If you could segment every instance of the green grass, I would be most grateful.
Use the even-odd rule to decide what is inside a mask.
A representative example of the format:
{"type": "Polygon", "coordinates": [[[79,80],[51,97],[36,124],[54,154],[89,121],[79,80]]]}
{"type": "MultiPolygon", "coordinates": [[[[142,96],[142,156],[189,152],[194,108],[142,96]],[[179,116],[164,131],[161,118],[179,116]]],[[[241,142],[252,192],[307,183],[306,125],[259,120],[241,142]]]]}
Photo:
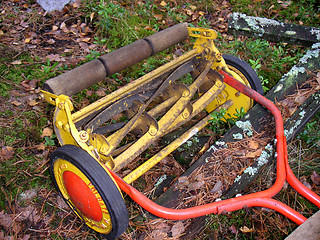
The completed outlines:
{"type": "MultiPolygon", "coordinates": [[[[8,209],[9,204],[15,204],[21,193],[31,188],[53,189],[49,176],[46,160],[50,151],[58,145],[55,136],[41,138],[42,130],[46,127],[52,127],[52,108],[43,102],[38,103],[39,110],[25,104],[19,107],[11,104],[12,100],[22,101],[23,96],[16,93],[28,94],[20,83],[24,81],[38,79],[40,87],[45,80],[55,76],[67,70],[68,66],[59,66],[57,62],[44,61],[28,52],[23,52],[10,48],[5,44],[0,44],[0,100],[7,102],[0,110],[1,125],[0,132],[0,146],[13,146],[14,154],[10,159],[0,160],[0,180],[1,184],[0,199],[0,209],[8,209]],[[44,151],[36,148],[38,144],[43,144],[47,147],[44,151]],[[21,64],[12,65],[13,61],[20,61],[21,64]]],[[[104,47],[105,51],[114,50],[150,35],[170,25],[186,21],[192,26],[211,27],[212,21],[207,17],[219,9],[226,10],[228,6],[207,0],[178,2],[166,1],[166,6],[161,6],[159,1],[145,0],[140,4],[136,1],[123,0],[119,1],[86,0],[81,8],[75,11],[83,12],[79,18],[94,30],[94,42],[104,47]],[[194,21],[187,12],[201,11],[205,14],[194,21]]],[[[239,56],[248,62],[258,73],[263,84],[265,91],[269,90],[297,61],[303,54],[304,48],[280,43],[276,44],[265,40],[249,38],[244,41],[237,39],[230,42],[220,34],[216,42],[220,51],[239,56]]],[[[251,15],[255,15],[298,24],[302,22],[306,25],[319,26],[319,9],[315,0],[305,1],[293,1],[286,6],[278,0],[266,1],[230,0],[232,11],[239,11],[251,15]]],[[[101,88],[105,88],[108,93],[147,73],[168,61],[167,55],[172,59],[172,53],[175,49],[171,48],[125,70],[121,73],[108,77],[113,80],[96,84],[73,97],[74,104],[80,107],[83,100],[88,99],[91,103],[100,98],[95,92],[101,88]],[[88,90],[94,91],[92,95],[88,96],[88,90]]],[[[243,226],[250,228],[256,223],[254,210],[241,210],[228,214],[209,217],[203,239],[207,239],[217,234],[229,239],[235,238],[235,234],[231,232],[230,227],[234,226],[238,229],[243,226]]],[[[298,136],[304,147],[314,152],[319,151],[319,123],[320,118],[319,113],[305,128],[298,136]]],[[[39,196],[32,203],[43,206],[43,211],[51,216],[55,215],[52,224],[56,227],[60,226],[62,212],[53,205],[43,204],[47,200],[39,196]]],[[[14,11],[7,14],[5,18],[16,18],[23,12],[28,15],[30,26],[37,25],[41,18],[36,11],[28,11],[16,6],[14,11]]],[[[98,57],[105,52],[91,51],[86,57],[86,62],[98,57]]],[[[213,124],[221,124],[216,130],[220,130],[230,123],[221,123],[219,112],[215,117],[213,124]]],[[[303,173],[310,174],[315,169],[320,169],[317,165],[306,164],[303,173]]],[[[254,239],[254,235],[250,233],[244,233],[240,231],[236,237],[243,239],[254,239]]],[[[313,211],[315,207],[297,197],[302,203],[313,211]]],[[[181,81],[189,85],[191,78],[187,77],[181,81]]],[[[278,232],[274,232],[273,237],[278,238],[284,237],[278,232]]],[[[183,48],[189,48],[193,40],[189,40],[183,48]]],[[[60,234],[50,236],[55,239],[63,239],[60,234]]],[[[145,184],[142,179],[139,183],[142,190],[145,184]]],[[[5,20],[4,15],[0,15],[0,24],[5,20]]],[[[149,156],[153,152],[145,151],[149,156]]],[[[64,219],[66,227],[68,219],[64,219]]]]}
{"type": "Polygon", "coordinates": [[[266,0],[257,1],[243,0],[239,1],[235,0],[230,1],[233,7],[233,11],[241,12],[251,16],[255,16],[264,17],[277,20],[284,22],[288,22],[296,24],[300,24],[312,26],[320,26],[320,8],[319,4],[317,0],[286,1],[266,0]]]}
{"type": "Polygon", "coordinates": [[[239,56],[244,60],[248,62],[251,66],[258,74],[263,86],[265,92],[271,89],[281,78],[283,74],[291,69],[303,55],[303,48],[294,46],[290,46],[286,44],[281,43],[275,44],[270,42],[266,40],[249,38],[244,42],[237,40],[222,43],[222,47],[224,51],[232,55],[239,56]]]}

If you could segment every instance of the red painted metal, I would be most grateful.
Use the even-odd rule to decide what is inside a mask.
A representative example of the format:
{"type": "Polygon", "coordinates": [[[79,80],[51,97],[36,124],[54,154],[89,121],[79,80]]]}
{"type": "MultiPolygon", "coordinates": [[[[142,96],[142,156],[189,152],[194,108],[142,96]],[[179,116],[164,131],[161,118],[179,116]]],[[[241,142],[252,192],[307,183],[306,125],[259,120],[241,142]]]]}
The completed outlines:
{"type": "Polygon", "coordinates": [[[288,162],[286,140],[284,135],[283,120],[280,112],[276,106],[269,100],[250,88],[239,82],[225,72],[221,71],[220,73],[224,76],[224,82],[253,99],[268,109],[274,117],[276,131],[277,169],[277,177],[275,182],[271,188],[260,192],[253,193],[235,198],[220,201],[199,206],[192,207],[184,209],[173,209],[160,206],[149,199],[133,187],[125,182],[118,176],[116,174],[109,170],[119,187],[131,197],[137,203],[146,210],[155,215],[162,218],[179,220],[197,217],[212,213],[216,214],[238,210],[244,207],[264,207],[272,209],[284,215],[298,224],[302,224],[307,218],[283,203],[273,199],[271,197],[275,196],[282,188],[286,180],[298,191],[308,199],[319,207],[320,197],[308,189],[296,179],[289,166],[288,162]]]}
{"type": "Polygon", "coordinates": [[[102,220],[102,211],[98,201],[94,193],[90,189],[87,185],[79,176],[74,173],[70,171],[65,171],[63,174],[63,179],[64,185],[72,202],[75,206],[83,215],[92,220],[99,222],[102,220]]]}

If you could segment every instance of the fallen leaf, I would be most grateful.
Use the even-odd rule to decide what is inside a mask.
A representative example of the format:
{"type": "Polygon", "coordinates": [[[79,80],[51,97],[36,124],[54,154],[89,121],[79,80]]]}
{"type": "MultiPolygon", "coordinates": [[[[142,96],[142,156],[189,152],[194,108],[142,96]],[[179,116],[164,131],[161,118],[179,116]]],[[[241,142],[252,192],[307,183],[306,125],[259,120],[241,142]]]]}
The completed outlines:
{"type": "Polygon", "coordinates": [[[38,105],[36,104],[40,104],[39,103],[32,99],[29,99],[28,101],[28,105],[32,107],[38,105]]]}
{"type": "Polygon", "coordinates": [[[148,26],[144,27],[145,30],[152,30],[152,27],[148,26]]]}
{"type": "Polygon", "coordinates": [[[256,158],[260,156],[262,152],[262,149],[258,149],[257,151],[251,152],[245,155],[245,158],[256,158]]]}
{"type": "Polygon", "coordinates": [[[311,189],[312,188],[310,184],[307,182],[306,177],[307,176],[302,176],[300,179],[301,183],[307,187],[307,188],[311,189]]]}
{"type": "Polygon", "coordinates": [[[249,140],[248,147],[255,150],[259,148],[259,143],[255,141],[251,140],[250,142],[249,140]]]}
{"type": "Polygon", "coordinates": [[[160,14],[155,14],[154,17],[158,20],[160,20],[164,17],[160,14]]]}
{"type": "Polygon", "coordinates": [[[54,44],[55,42],[55,40],[53,39],[49,39],[48,42],[50,44],[54,44]]]}
{"type": "Polygon", "coordinates": [[[178,180],[178,185],[183,186],[189,185],[189,181],[187,176],[181,176],[183,177],[179,177],[178,180]]]}
{"type": "Polygon", "coordinates": [[[16,106],[20,106],[22,103],[15,100],[16,101],[12,101],[11,103],[16,106]]]}
{"type": "Polygon", "coordinates": [[[21,201],[25,201],[30,200],[36,197],[37,195],[37,189],[33,189],[35,188],[31,189],[30,189],[23,192],[19,195],[19,200],[21,201]]]}
{"type": "Polygon", "coordinates": [[[21,65],[22,64],[21,60],[16,60],[10,63],[13,65],[21,65]]]}
{"type": "Polygon", "coordinates": [[[6,160],[12,159],[13,155],[14,155],[14,151],[13,147],[9,146],[3,146],[1,150],[1,159],[2,157],[6,160]]]}
{"type": "Polygon", "coordinates": [[[306,96],[301,94],[298,94],[295,98],[295,102],[300,105],[302,105],[305,101],[306,100],[306,96]]]}
{"type": "Polygon", "coordinates": [[[152,231],[151,235],[152,239],[166,239],[168,235],[167,233],[159,229],[152,231]]]}
{"type": "Polygon", "coordinates": [[[312,182],[316,185],[320,185],[320,178],[319,174],[316,173],[316,171],[314,171],[311,176],[311,178],[312,182]]]}
{"type": "Polygon", "coordinates": [[[195,182],[190,184],[189,186],[189,190],[191,191],[196,190],[201,188],[205,183],[204,181],[199,181],[201,182],[195,182]]]}
{"type": "Polygon", "coordinates": [[[178,222],[174,224],[171,230],[172,234],[173,239],[174,238],[180,236],[185,230],[185,229],[184,225],[182,221],[178,221],[178,222]]]}
{"type": "Polygon", "coordinates": [[[62,198],[63,197],[57,196],[57,203],[60,209],[69,209],[69,207],[66,203],[62,198]]]}
{"type": "Polygon", "coordinates": [[[59,29],[59,27],[54,25],[53,27],[52,25],[52,31],[55,31],[59,29]]]}
{"type": "Polygon", "coordinates": [[[245,226],[244,226],[240,228],[240,231],[244,233],[249,233],[254,231],[253,228],[249,228],[245,226]]]}
{"type": "Polygon", "coordinates": [[[41,144],[33,146],[37,149],[37,150],[42,151],[46,149],[46,147],[44,143],[39,143],[41,144]]]}
{"type": "Polygon", "coordinates": [[[198,8],[194,5],[189,5],[189,8],[194,11],[198,8]]]}
{"type": "Polygon", "coordinates": [[[104,89],[100,89],[96,91],[96,94],[100,97],[106,96],[105,90],[104,89]]]}
{"type": "Polygon", "coordinates": [[[25,235],[24,235],[22,239],[23,240],[29,240],[31,237],[31,235],[29,234],[25,235]]]}
{"type": "Polygon", "coordinates": [[[238,232],[238,231],[235,225],[233,223],[229,229],[233,234],[237,234],[238,232]]]}
{"type": "Polygon", "coordinates": [[[96,13],[92,12],[90,15],[90,21],[91,23],[94,17],[94,14],[96,13]]]}
{"type": "Polygon", "coordinates": [[[222,188],[222,182],[220,179],[214,186],[212,190],[210,190],[210,193],[215,193],[221,190],[222,188]]]}
{"type": "Polygon", "coordinates": [[[41,138],[48,137],[52,136],[53,132],[53,130],[51,128],[47,127],[43,129],[43,132],[41,136],[40,135],[41,138]]]}
{"type": "Polygon", "coordinates": [[[164,7],[168,4],[164,1],[161,1],[160,4],[160,6],[164,7]]]}
{"type": "Polygon", "coordinates": [[[4,212],[3,210],[1,213],[0,211],[0,225],[4,227],[4,228],[8,230],[9,228],[10,230],[13,224],[13,221],[10,215],[5,213],[4,212]]]}
{"type": "Polygon", "coordinates": [[[316,76],[316,79],[319,85],[320,85],[320,71],[319,71],[316,76]]]}

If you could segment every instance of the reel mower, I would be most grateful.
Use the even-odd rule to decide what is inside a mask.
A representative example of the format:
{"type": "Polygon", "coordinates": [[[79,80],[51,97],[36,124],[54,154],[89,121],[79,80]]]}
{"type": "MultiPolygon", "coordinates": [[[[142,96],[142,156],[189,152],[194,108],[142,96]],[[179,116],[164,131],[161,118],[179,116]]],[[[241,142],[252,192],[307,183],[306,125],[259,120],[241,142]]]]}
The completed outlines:
{"type": "MultiPolygon", "coordinates": [[[[46,101],[55,106],[53,121],[54,129],[61,146],[50,155],[50,170],[54,184],[72,210],[91,228],[109,239],[115,239],[125,231],[128,225],[128,214],[122,191],[148,211],[157,216],[170,219],[184,219],[196,217],[211,213],[219,214],[224,211],[234,211],[246,206],[260,206],[274,209],[284,214],[294,221],[300,224],[307,219],[287,206],[270,198],[281,190],[285,180],[290,175],[286,157],[286,146],[281,115],[273,103],[262,96],[263,91],[259,78],[250,65],[238,58],[230,55],[222,55],[214,45],[217,34],[214,30],[188,27],[184,24],[178,24],[102,56],[61,75],[46,81],[42,92],[46,101]],[[270,189],[240,197],[185,209],[173,209],[165,208],[154,203],[130,185],[132,183],[206,126],[212,118],[211,112],[226,109],[228,116],[233,116],[240,107],[247,111],[253,106],[254,100],[268,108],[275,117],[277,145],[277,181],[270,189]],[[83,90],[126,68],[185,40],[190,37],[196,39],[193,49],[179,56],[150,72],[75,112],[70,97],[83,90]],[[194,123],[183,134],[125,176],[121,178],[116,174],[137,158],[142,153],[161,138],[189,123],[194,123]],[[198,117],[203,111],[207,112],[205,117],[198,117]],[[192,81],[184,81],[185,77],[192,81]]],[[[302,189],[308,196],[312,195],[316,204],[320,204],[320,198],[296,183],[292,183],[302,189]]]]}

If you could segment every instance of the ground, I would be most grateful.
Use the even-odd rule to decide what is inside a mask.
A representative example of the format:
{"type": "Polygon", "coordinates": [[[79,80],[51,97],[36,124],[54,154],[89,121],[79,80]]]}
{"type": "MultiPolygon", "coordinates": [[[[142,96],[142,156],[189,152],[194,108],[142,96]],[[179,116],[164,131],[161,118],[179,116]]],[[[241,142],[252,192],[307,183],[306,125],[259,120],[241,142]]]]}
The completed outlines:
{"type": "MultiPolygon", "coordinates": [[[[312,0],[304,9],[304,15],[299,11],[300,5],[289,1],[240,1],[236,3],[232,1],[111,1],[107,3],[100,1],[77,1],[72,5],[67,5],[63,11],[47,13],[33,0],[13,0],[1,3],[0,30],[0,178],[1,185],[0,198],[0,239],[100,239],[101,237],[86,227],[72,212],[58,194],[51,181],[48,169],[48,161],[50,153],[59,146],[52,128],[53,107],[44,102],[39,92],[44,81],[84,62],[177,23],[185,21],[194,26],[209,27],[219,31],[218,47],[229,53],[240,56],[248,61],[259,74],[265,90],[270,89],[275,83],[306,51],[303,47],[272,43],[262,40],[230,35],[227,31],[227,16],[234,11],[243,11],[247,14],[262,16],[299,24],[319,26],[319,6],[312,0]]],[[[260,239],[284,238],[297,226],[284,217],[267,209],[245,209],[229,214],[218,216],[209,216],[197,231],[198,236],[190,235],[191,220],[175,221],[153,220],[140,222],[133,219],[142,212],[131,200],[125,199],[130,213],[130,226],[120,239],[177,239],[182,238],[213,239],[227,238],[260,239]]],[[[227,166],[219,168],[215,181],[206,181],[205,170],[201,169],[189,179],[179,179],[180,187],[193,197],[195,189],[207,188],[212,191],[210,196],[206,196],[205,191],[199,191],[198,198],[188,199],[187,204],[195,204],[212,200],[221,195],[221,185],[233,180],[239,172],[243,171],[243,156],[251,154],[245,164],[250,164],[253,157],[259,154],[260,148],[267,139],[258,134],[247,140],[251,149],[240,149],[242,142],[232,147],[240,153],[237,157],[237,168],[228,169],[227,166]],[[230,175],[226,178],[222,177],[226,172],[230,175]]],[[[319,113],[289,146],[290,160],[296,173],[305,184],[315,191],[319,191],[319,113]]],[[[190,47],[191,41],[172,50],[173,54],[163,54],[143,63],[139,67],[107,79],[107,84],[98,84],[74,97],[73,101],[77,108],[87,105],[129,81],[144,74],[162,61],[169,60],[190,47]]],[[[153,196],[154,186],[164,173],[177,177],[188,167],[187,163],[176,160],[170,155],[167,159],[143,177],[140,188],[149,196],[153,196]]],[[[285,188],[277,198],[302,212],[308,217],[317,209],[298,195],[289,187],[285,188]]],[[[270,165],[247,191],[258,191],[269,186],[274,179],[274,166],[270,165]]],[[[221,134],[214,129],[207,129],[208,133],[215,137],[212,142],[221,134]]],[[[219,160],[208,166],[207,170],[218,168],[219,160]]],[[[287,110],[293,110],[289,98],[287,110]]],[[[156,145],[148,154],[152,154],[157,149],[156,145]]]]}

